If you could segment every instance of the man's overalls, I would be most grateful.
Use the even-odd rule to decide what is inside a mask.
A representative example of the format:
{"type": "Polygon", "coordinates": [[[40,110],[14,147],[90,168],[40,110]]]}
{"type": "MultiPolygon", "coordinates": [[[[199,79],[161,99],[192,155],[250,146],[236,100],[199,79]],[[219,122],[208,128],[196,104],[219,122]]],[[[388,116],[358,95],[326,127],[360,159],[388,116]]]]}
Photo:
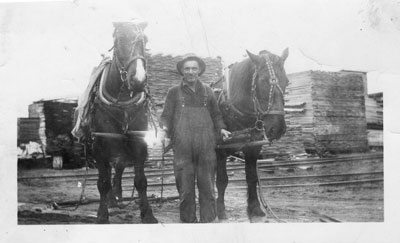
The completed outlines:
{"type": "Polygon", "coordinates": [[[215,194],[214,187],[216,164],[216,154],[215,150],[216,144],[214,130],[214,125],[207,106],[208,95],[205,89],[204,99],[202,104],[185,104],[185,100],[181,88],[179,88],[179,103],[177,108],[180,113],[177,117],[173,136],[174,144],[174,170],[176,183],[180,198],[180,219],[184,222],[191,223],[197,221],[196,214],[195,191],[195,184],[196,178],[199,193],[200,217],[200,222],[209,222],[215,219],[216,215],[215,194]]]}

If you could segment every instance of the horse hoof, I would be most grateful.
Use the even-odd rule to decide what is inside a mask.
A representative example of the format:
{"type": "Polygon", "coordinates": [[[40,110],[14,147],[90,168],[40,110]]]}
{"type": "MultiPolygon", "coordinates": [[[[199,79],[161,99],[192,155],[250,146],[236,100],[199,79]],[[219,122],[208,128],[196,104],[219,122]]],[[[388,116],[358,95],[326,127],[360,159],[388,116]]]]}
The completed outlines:
{"type": "Polygon", "coordinates": [[[109,224],[109,214],[107,206],[105,204],[101,204],[97,212],[97,221],[95,221],[99,224],[109,224]]]}
{"type": "Polygon", "coordinates": [[[218,212],[217,215],[219,220],[226,220],[228,218],[226,212],[224,211],[222,212],[218,212]]]}
{"type": "Polygon", "coordinates": [[[147,216],[143,218],[142,219],[142,223],[147,224],[157,224],[158,222],[158,220],[152,215],[148,216],[147,216]]]}
{"type": "Polygon", "coordinates": [[[110,224],[109,220],[107,219],[102,219],[98,218],[96,222],[98,224],[110,224]]]}
{"type": "Polygon", "coordinates": [[[256,207],[252,208],[248,208],[248,214],[249,218],[256,217],[262,217],[266,216],[264,212],[259,208],[261,207],[256,207]]]}
{"type": "Polygon", "coordinates": [[[222,220],[227,219],[227,215],[225,210],[225,206],[223,202],[221,203],[222,202],[217,202],[217,216],[219,220],[222,220]]]}
{"type": "Polygon", "coordinates": [[[141,219],[142,223],[149,224],[154,224],[158,223],[158,220],[153,216],[152,211],[150,208],[146,213],[141,213],[141,219]]]}

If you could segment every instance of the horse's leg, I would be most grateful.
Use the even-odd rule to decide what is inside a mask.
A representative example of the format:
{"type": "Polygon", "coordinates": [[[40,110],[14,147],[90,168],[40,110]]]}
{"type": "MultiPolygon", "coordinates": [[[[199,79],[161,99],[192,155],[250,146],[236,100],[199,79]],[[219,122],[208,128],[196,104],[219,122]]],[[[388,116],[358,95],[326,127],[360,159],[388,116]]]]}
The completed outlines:
{"type": "Polygon", "coordinates": [[[100,146],[98,142],[95,142],[93,151],[95,160],[96,160],[99,174],[98,177],[97,185],[100,195],[100,202],[97,214],[97,223],[109,223],[108,204],[108,194],[111,189],[111,167],[108,161],[108,157],[102,150],[102,146],[100,146]]]}
{"type": "Polygon", "coordinates": [[[252,148],[247,148],[243,151],[245,155],[245,162],[246,180],[248,188],[248,203],[247,212],[250,219],[254,216],[265,216],[265,213],[261,210],[260,205],[258,198],[257,191],[257,186],[258,180],[256,166],[257,158],[262,147],[250,147],[252,148]]]}
{"type": "Polygon", "coordinates": [[[218,150],[217,153],[217,169],[216,184],[218,192],[217,205],[217,215],[220,220],[225,219],[227,219],[227,216],[225,210],[224,196],[228,183],[228,178],[226,166],[226,162],[227,156],[225,151],[223,150],[218,150]]]}
{"type": "Polygon", "coordinates": [[[135,174],[134,181],[134,185],[138,192],[140,199],[140,211],[141,219],[142,223],[158,223],[157,219],[153,215],[152,210],[148,202],[147,195],[147,179],[144,172],[144,163],[147,156],[147,149],[146,145],[138,144],[135,149],[136,151],[134,162],[134,170],[135,174]],[[143,147],[139,150],[138,147],[143,147]]]}
{"type": "Polygon", "coordinates": [[[109,196],[109,202],[110,206],[118,206],[118,202],[121,202],[123,198],[122,197],[122,177],[125,167],[125,159],[122,157],[117,157],[114,166],[115,174],[112,180],[112,189],[109,196]]]}
{"type": "Polygon", "coordinates": [[[135,173],[134,184],[138,192],[140,199],[140,212],[142,223],[158,223],[157,219],[153,216],[152,210],[148,202],[147,195],[147,180],[145,176],[143,167],[143,163],[140,164],[142,165],[135,165],[135,173]]]}

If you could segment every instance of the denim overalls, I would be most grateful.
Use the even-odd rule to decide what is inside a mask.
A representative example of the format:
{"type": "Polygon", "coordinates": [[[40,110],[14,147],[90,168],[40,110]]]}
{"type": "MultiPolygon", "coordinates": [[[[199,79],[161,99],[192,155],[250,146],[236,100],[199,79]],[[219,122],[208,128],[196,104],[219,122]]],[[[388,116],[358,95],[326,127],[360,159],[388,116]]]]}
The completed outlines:
{"type": "Polygon", "coordinates": [[[191,104],[185,103],[185,98],[180,87],[178,93],[179,101],[175,110],[177,112],[174,127],[175,127],[173,136],[174,144],[174,170],[176,183],[180,198],[180,217],[183,222],[191,223],[196,221],[195,184],[196,179],[199,193],[200,217],[200,222],[209,222],[215,219],[216,215],[215,195],[214,186],[216,166],[216,141],[214,131],[214,124],[207,106],[208,99],[207,90],[204,89],[203,101],[199,104],[191,104]]]}

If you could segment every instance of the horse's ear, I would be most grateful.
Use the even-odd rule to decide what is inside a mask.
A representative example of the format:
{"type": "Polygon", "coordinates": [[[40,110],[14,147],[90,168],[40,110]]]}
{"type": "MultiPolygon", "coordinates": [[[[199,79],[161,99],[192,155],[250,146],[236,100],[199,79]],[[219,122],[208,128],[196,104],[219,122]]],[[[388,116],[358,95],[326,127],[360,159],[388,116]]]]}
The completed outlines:
{"type": "Polygon", "coordinates": [[[247,53],[252,62],[257,66],[259,66],[261,62],[261,61],[260,57],[252,53],[247,50],[246,51],[247,53]]]}
{"type": "Polygon", "coordinates": [[[284,63],[287,58],[289,54],[289,51],[287,47],[285,50],[284,48],[284,51],[282,53],[281,58],[284,63]]]}
{"type": "Polygon", "coordinates": [[[139,28],[143,31],[147,26],[148,25],[147,22],[142,22],[138,24],[139,28]]]}

